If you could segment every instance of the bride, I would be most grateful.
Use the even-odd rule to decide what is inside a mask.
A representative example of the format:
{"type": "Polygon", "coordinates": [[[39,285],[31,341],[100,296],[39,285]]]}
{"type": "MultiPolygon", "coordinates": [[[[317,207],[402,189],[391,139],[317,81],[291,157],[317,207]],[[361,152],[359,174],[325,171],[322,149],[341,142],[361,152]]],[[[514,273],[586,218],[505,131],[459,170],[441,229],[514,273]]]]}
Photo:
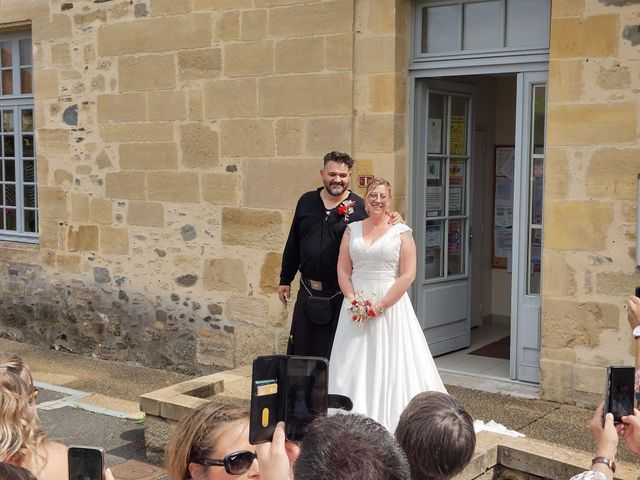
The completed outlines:
{"type": "Polygon", "coordinates": [[[337,267],[339,284],[345,298],[341,310],[332,351],[329,372],[329,392],[349,396],[353,402],[353,411],[370,416],[393,432],[404,408],[416,394],[426,390],[446,392],[406,291],[415,279],[416,267],[416,247],[409,227],[404,224],[389,225],[388,219],[392,188],[387,180],[376,178],[368,185],[365,195],[365,204],[369,215],[367,219],[349,224],[342,240],[337,267]]]}

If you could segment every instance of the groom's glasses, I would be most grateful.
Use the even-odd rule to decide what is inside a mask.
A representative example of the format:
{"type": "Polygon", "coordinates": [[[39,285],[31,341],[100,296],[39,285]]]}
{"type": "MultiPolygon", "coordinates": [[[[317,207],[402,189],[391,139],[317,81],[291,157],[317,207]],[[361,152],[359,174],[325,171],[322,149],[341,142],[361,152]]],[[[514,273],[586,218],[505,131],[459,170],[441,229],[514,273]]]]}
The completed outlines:
{"type": "Polygon", "coordinates": [[[388,196],[387,194],[381,194],[373,193],[369,193],[367,196],[369,200],[373,201],[379,199],[380,201],[384,201],[387,200],[388,196]]]}

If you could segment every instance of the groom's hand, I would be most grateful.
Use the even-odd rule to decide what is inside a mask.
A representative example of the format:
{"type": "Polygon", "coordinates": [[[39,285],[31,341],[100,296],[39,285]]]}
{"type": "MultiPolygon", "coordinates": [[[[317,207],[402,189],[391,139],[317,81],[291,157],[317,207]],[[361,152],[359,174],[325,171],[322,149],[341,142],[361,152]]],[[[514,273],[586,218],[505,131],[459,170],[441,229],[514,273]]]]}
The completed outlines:
{"type": "Polygon", "coordinates": [[[402,216],[396,210],[389,215],[389,224],[395,225],[399,223],[405,223],[402,216]]]}
{"type": "Polygon", "coordinates": [[[278,293],[280,301],[286,306],[287,305],[289,300],[290,300],[290,293],[291,287],[288,285],[280,285],[278,288],[278,293]]]}

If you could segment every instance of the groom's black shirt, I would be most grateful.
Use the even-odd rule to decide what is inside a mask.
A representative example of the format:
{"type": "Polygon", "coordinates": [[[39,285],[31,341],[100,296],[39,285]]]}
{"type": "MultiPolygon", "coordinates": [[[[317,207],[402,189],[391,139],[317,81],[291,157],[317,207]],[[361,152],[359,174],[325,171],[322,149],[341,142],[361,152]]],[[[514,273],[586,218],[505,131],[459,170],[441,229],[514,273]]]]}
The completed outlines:
{"type": "Polygon", "coordinates": [[[347,224],[367,217],[363,199],[351,191],[346,200],[333,209],[326,209],[320,195],[321,187],[314,191],[307,192],[300,197],[295,212],[287,242],[284,250],[279,285],[290,285],[299,269],[302,276],[313,280],[337,282],[337,263],[340,244],[347,224]],[[347,222],[338,209],[343,203],[350,201],[355,202],[352,213],[348,214],[347,222]]]}

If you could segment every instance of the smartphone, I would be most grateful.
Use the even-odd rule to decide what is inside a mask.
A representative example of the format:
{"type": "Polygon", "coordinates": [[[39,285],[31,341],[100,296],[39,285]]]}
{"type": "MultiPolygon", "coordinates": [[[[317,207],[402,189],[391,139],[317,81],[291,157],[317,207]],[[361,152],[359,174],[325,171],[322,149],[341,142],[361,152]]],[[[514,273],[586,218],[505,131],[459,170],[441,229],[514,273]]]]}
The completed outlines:
{"type": "Polygon", "coordinates": [[[70,446],[68,449],[68,462],[69,480],[102,480],[103,476],[104,462],[104,452],[103,448],[78,446],[70,446]]]}
{"type": "Polygon", "coordinates": [[[611,366],[607,368],[607,377],[605,393],[605,401],[604,414],[608,413],[612,413],[614,418],[614,423],[621,423],[622,416],[633,415],[635,394],[634,390],[635,370],[634,366],[611,366]]]}
{"type": "Polygon", "coordinates": [[[635,296],[640,298],[640,286],[636,286],[635,289],[635,296]]]}
{"type": "Polygon", "coordinates": [[[285,421],[285,437],[291,441],[299,441],[303,438],[308,426],[317,416],[326,414],[328,406],[328,361],[320,357],[309,357],[274,355],[257,357],[253,363],[249,440],[252,445],[271,441],[276,424],[280,421],[285,421]]]}

